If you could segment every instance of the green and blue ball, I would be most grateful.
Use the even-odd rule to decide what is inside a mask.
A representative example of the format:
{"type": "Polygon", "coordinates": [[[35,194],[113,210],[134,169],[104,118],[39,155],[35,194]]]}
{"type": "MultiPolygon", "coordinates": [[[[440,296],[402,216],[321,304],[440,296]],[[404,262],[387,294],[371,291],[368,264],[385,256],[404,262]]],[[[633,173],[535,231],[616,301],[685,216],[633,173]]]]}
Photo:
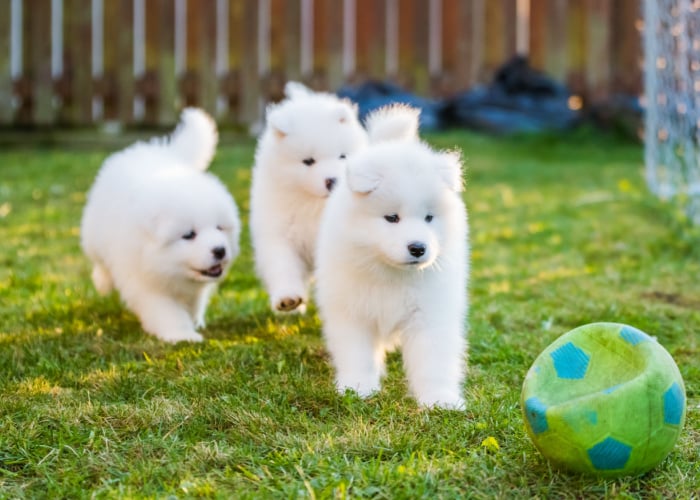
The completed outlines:
{"type": "Polygon", "coordinates": [[[522,390],[521,405],[528,433],[541,453],[555,465],[574,471],[610,477],[642,474],[660,463],[672,449],[684,425],[686,406],[685,388],[682,377],[672,357],[654,338],[631,326],[614,323],[594,323],[579,327],[563,335],[543,351],[527,373],[522,390]]]}

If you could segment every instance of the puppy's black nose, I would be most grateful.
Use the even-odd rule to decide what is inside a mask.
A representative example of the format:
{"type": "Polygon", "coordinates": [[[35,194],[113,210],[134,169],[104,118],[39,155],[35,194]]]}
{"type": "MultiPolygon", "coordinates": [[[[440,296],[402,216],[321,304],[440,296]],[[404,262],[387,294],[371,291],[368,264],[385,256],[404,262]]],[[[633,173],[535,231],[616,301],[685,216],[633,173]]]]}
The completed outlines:
{"type": "Polygon", "coordinates": [[[336,183],[336,178],[327,178],[325,181],[325,185],[327,189],[329,192],[332,191],[332,190],[336,183]]]}
{"type": "Polygon", "coordinates": [[[216,259],[220,260],[224,258],[226,254],[226,250],[224,246],[220,246],[212,249],[212,253],[216,259]]]}
{"type": "Polygon", "coordinates": [[[424,255],[426,250],[426,246],[422,243],[418,242],[411,242],[407,247],[409,252],[411,256],[416,257],[420,257],[424,255]]]}

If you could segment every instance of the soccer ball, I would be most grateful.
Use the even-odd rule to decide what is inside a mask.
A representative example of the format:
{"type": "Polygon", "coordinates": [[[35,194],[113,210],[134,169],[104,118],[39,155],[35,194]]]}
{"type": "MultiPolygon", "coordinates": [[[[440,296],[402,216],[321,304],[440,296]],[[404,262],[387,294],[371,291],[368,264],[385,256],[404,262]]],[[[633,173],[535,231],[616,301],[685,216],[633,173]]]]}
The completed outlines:
{"type": "Polygon", "coordinates": [[[527,373],[522,389],[521,406],[528,433],[541,454],[557,466],[574,471],[609,477],[640,474],[652,468],[664,459],[673,447],[683,427],[686,407],[685,389],[682,377],[672,357],[654,338],[631,326],[614,323],[593,323],[576,328],[561,336],[541,353],[527,373]]]}

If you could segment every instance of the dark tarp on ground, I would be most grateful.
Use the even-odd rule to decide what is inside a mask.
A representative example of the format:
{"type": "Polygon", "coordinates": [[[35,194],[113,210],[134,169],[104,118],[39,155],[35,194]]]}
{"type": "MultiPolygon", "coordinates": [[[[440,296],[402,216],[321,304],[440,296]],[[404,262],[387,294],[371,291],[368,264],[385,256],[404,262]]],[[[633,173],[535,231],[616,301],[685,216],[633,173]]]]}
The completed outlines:
{"type": "Polygon", "coordinates": [[[563,85],[542,73],[531,68],[525,57],[516,56],[497,71],[492,82],[487,85],[480,85],[443,100],[433,100],[420,97],[409,92],[392,83],[369,81],[356,86],[344,86],[338,92],[339,96],[348,98],[357,103],[361,120],[373,110],[391,103],[402,103],[421,108],[421,127],[423,131],[457,127],[461,127],[501,134],[565,130],[574,126],[580,121],[581,113],[569,108],[570,91],[563,85]]]}

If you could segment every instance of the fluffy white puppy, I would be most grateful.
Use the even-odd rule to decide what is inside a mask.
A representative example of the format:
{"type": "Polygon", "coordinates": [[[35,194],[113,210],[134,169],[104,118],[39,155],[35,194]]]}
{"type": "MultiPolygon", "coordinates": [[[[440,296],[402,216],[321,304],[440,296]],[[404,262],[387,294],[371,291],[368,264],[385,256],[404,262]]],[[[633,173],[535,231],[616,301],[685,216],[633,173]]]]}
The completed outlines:
{"type": "Polygon", "coordinates": [[[97,291],[104,295],[116,288],[129,309],[137,315],[146,331],[167,342],[201,341],[202,337],[194,328],[204,325],[204,315],[209,298],[216,285],[226,274],[232,260],[238,255],[240,226],[237,208],[231,196],[221,182],[211,174],[205,172],[215,152],[218,136],[214,122],[202,110],[189,108],[183,111],[179,125],[169,139],[157,138],[147,142],[139,142],[106,158],[88,195],[82,219],[81,232],[82,248],[93,264],[92,278],[97,291]]]}
{"type": "Polygon", "coordinates": [[[271,306],[277,312],[305,311],[309,282],[313,268],[316,237],[321,213],[328,197],[345,167],[346,158],[367,145],[367,136],[357,117],[357,108],[348,101],[327,93],[312,92],[299,83],[291,82],[285,86],[286,99],[267,108],[265,129],[258,142],[252,179],[250,207],[250,227],[257,271],[269,295],[271,306]]]}
{"type": "Polygon", "coordinates": [[[349,160],[346,178],[329,199],[320,224],[316,268],[317,299],[326,343],[336,372],[336,385],[340,393],[351,388],[364,398],[379,389],[387,351],[400,347],[410,390],[421,405],[457,408],[463,407],[462,386],[465,371],[466,345],[465,326],[467,305],[468,249],[467,213],[462,198],[462,166],[459,154],[452,152],[437,152],[417,139],[418,111],[397,105],[372,114],[367,125],[372,145],[349,160]]]}

